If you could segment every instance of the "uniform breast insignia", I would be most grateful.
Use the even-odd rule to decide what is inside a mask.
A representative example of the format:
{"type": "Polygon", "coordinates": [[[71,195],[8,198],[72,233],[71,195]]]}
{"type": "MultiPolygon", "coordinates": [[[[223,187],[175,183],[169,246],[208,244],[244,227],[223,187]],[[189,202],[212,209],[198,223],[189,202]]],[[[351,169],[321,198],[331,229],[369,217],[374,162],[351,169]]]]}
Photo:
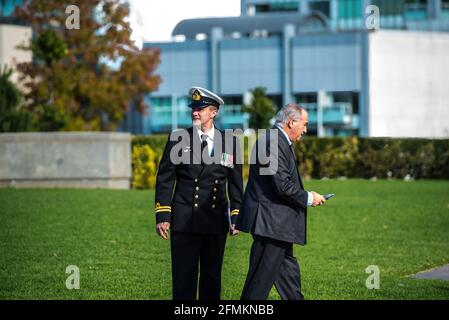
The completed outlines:
{"type": "Polygon", "coordinates": [[[220,165],[230,168],[233,168],[234,166],[234,156],[230,154],[224,153],[222,154],[222,158],[220,162],[220,165]]]}

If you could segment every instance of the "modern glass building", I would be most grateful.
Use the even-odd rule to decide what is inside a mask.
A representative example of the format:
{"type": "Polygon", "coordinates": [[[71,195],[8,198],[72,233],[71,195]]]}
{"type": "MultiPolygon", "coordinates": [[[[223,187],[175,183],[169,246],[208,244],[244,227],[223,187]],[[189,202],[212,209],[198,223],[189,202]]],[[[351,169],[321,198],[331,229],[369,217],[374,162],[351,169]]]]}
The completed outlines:
{"type": "Polygon", "coordinates": [[[375,5],[381,10],[381,27],[384,28],[420,30],[448,30],[448,26],[447,22],[444,18],[449,16],[449,0],[333,0],[241,0],[241,15],[260,15],[277,12],[279,13],[292,12],[307,13],[311,11],[318,11],[323,13],[329,20],[333,30],[350,30],[363,28],[365,23],[364,19],[365,13],[365,9],[370,5],[375,5]]]}
{"type": "Polygon", "coordinates": [[[248,98],[248,91],[259,86],[265,87],[269,96],[279,107],[290,102],[299,102],[309,110],[310,133],[322,136],[449,136],[449,125],[442,123],[441,117],[449,118],[447,103],[449,94],[437,84],[431,94],[421,88],[437,83],[449,85],[449,61],[445,54],[449,48],[449,0],[241,0],[241,16],[233,17],[182,20],[172,31],[173,41],[166,43],[144,43],[145,47],[158,47],[161,51],[161,63],[157,70],[163,81],[158,90],[148,97],[148,111],[146,117],[130,112],[122,129],[140,133],[167,132],[175,128],[190,126],[190,119],[186,94],[189,87],[195,85],[206,87],[220,94],[227,104],[221,108],[218,125],[224,128],[247,128],[247,116],[241,112],[241,106],[248,98]],[[419,131],[415,129],[416,121],[420,119],[423,108],[433,108],[430,116],[426,113],[423,119],[433,124],[432,128],[419,131]],[[397,117],[403,114],[405,118],[399,123],[397,117]]]}
{"type": "Polygon", "coordinates": [[[265,87],[269,96],[279,107],[289,102],[299,102],[309,110],[310,132],[314,134],[333,136],[359,135],[364,136],[448,136],[449,128],[440,119],[449,115],[446,102],[449,97],[437,84],[432,94],[421,89],[434,83],[449,84],[446,74],[449,63],[444,53],[449,47],[449,0],[242,0],[240,17],[183,20],[173,30],[173,41],[168,43],[146,43],[145,47],[158,47],[161,51],[161,63],[157,71],[163,81],[159,89],[148,97],[148,113],[143,117],[131,111],[123,128],[140,133],[163,132],[190,125],[186,93],[190,86],[197,85],[209,88],[223,96],[226,103],[221,109],[218,125],[224,128],[247,127],[247,118],[241,111],[241,106],[248,97],[248,92],[259,85],[265,87]],[[419,131],[414,128],[424,108],[434,108],[423,116],[432,124],[431,128],[419,131]],[[397,117],[402,114],[406,115],[400,123],[397,117]]]}
{"type": "MultiPolygon", "coordinates": [[[[163,78],[159,89],[147,97],[148,112],[143,116],[131,108],[120,130],[143,134],[165,132],[191,124],[187,93],[191,86],[197,85],[210,89],[223,97],[226,104],[221,107],[217,125],[223,128],[247,128],[248,116],[242,113],[242,105],[250,99],[249,91],[258,86],[266,87],[268,95],[278,107],[291,102],[298,102],[309,110],[310,134],[325,136],[345,136],[349,135],[407,137],[449,137],[449,39],[449,0],[241,0],[241,15],[236,17],[190,19],[179,22],[172,32],[173,41],[163,43],[145,43],[144,47],[158,47],[161,51],[161,63],[156,72],[163,78]]],[[[16,5],[20,5],[23,1],[0,1],[0,16],[9,16],[16,5]]]]}
{"type": "Polygon", "coordinates": [[[22,0],[0,0],[0,17],[12,16],[10,15],[12,15],[14,11],[16,6],[22,5],[24,1],[22,0]]]}
{"type": "MultiPolygon", "coordinates": [[[[17,6],[23,5],[24,0],[0,0],[0,67],[6,65],[11,67],[18,62],[26,62],[31,61],[32,57],[31,53],[18,49],[16,47],[31,38],[31,28],[25,25],[16,18],[13,14],[16,7],[17,6]]],[[[12,79],[14,81],[18,81],[18,74],[13,72],[12,79]]]]}

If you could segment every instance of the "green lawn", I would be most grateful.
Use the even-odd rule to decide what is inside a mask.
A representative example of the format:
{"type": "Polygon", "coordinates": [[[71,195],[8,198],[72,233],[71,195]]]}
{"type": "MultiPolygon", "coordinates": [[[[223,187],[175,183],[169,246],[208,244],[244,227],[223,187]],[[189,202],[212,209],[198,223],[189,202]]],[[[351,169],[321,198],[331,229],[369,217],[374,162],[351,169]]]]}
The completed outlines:
{"type": "MultiPolygon", "coordinates": [[[[159,239],[154,232],[154,191],[134,191],[51,189],[0,189],[0,299],[169,299],[171,295],[171,276],[169,242],[159,239]],[[80,267],[81,290],[68,290],[65,286],[66,275],[65,270],[69,264],[80,267]]],[[[309,209],[308,246],[295,246],[295,252],[301,267],[304,294],[307,299],[449,299],[449,281],[416,280],[406,276],[422,270],[449,263],[449,181],[425,181],[411,182],[395,181],[330,180],[305,182],[307,189],[325,193],[332,192],[337,194],[324,207],[309,209]],[[368,290],[365,286],[367,265],[378,265],[380,272],[380,290],[368,290]]],[[[223,299],[238,299],[246,276],[251,238],[245,234],[234,238],[228,238],[223,270],[223,299]]],[[[274,289],[269,298],[279,299],[274,289]]]]}

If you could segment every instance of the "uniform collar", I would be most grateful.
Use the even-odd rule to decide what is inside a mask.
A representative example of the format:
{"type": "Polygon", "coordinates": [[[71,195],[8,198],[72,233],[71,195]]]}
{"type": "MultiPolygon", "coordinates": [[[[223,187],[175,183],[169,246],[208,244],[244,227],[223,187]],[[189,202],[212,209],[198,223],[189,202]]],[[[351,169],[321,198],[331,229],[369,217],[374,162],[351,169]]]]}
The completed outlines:
{"type": "Polygon", "coordinates": [[[212,142],[214,138],[215,128],[213,124],[211,128],[211,130],[210,128],[207,132],[203,132],[201,129],[197,128],[197,131],[199,135],[201,141],[201,136],[204,134],[206,134],[207,138],[209,138],[212,142]]]}

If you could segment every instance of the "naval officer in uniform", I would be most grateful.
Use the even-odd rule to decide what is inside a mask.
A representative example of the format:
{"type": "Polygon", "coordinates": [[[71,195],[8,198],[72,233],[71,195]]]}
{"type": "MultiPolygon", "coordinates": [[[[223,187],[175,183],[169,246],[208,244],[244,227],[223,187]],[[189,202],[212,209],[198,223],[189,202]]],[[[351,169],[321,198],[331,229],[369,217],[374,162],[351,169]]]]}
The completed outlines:
{"type": "Polygon", "coordinates": [[[199,300],[219,300],[221,291],[221,272],[226,239],[228,232],[232,235],[239,233],[234,228],[239,211],[243,193],[242,165],[237,138],[231,135],[231,143],[227,143],[229,136],[214,126],[214,120],[217,116],[220,105],[225,104],[221,98],[209,90],[199,87],[192,87],[189,91],[192,122],[193,126],[185,130],[178,130],[171,133],[161,159],[157,175],[155,200],[156,230],[159,236],[166,240],[170,238],[172,269],[172,280],[173,300],[197,300],[197,290],[199,300]]]}

